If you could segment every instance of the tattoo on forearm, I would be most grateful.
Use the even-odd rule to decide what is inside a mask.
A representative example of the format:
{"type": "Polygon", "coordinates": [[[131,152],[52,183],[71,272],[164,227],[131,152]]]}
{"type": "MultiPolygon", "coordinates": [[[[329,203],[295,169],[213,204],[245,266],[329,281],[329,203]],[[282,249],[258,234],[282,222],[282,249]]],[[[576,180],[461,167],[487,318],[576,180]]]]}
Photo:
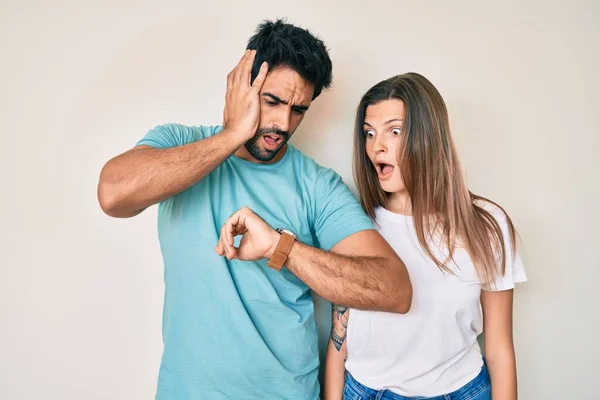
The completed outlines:
{"type": "Polygon", "coordinates": [[[347,335],[348,315],[348,308],[344,306],[332,304],[332,313],[333,315],[332,322],[331,339],[337,351],[341,351],[340,350],[345,340],[347,335]]]}

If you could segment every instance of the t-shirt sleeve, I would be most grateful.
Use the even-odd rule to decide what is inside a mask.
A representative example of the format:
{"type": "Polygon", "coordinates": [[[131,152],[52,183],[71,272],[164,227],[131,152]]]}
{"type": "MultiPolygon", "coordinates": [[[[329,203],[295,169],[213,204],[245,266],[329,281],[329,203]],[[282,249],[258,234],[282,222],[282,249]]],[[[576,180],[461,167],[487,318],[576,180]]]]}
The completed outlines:
{"type": "Polygon", "coordinates": [[[145,145],[161,149],[171,148],[181,146],[200,140],[207,138],[218,132],[220,127],[216,126],[201,126],[195,127],[178,124],[163,124],[155,127],[148,131],[144,137],[138,141],[136,145],[145,145]]]}
{"type": "MultiPolygon", "coordinates": [[[[483,289],[490,291],[501,291],[515,288],[516,284],[527,281],[528,279],[522,260],[517,250],[513,248],[510,238],[508,222],[504,213],[498,209],[489,210],[496,219],[501,227],[506,253],[506,266],[504,275],[497,277],[493,285],[484,285],[483,289]]],[[[498,259],[499,264],[502,260],[499,254],[498,259]]]]}
{"type": "Polygon", "coordinates": [[[375,229],[371,220],[363,210],[357,199],[343,182],[340,176],[331,169],[324,169],[319,174],[316,181],[315,192],[315,215],[314,224],[315,234],[321,249],[329,251],[332,247],[345,238],[353,234],[363,230],[375,229]]]}

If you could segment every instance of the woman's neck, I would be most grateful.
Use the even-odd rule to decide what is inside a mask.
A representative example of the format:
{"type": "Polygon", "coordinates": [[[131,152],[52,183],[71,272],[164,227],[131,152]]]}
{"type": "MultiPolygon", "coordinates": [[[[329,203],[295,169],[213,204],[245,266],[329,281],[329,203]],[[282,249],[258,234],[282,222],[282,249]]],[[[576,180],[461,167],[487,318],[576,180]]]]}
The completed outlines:
{"type": "Polygon", "coordinates": [[[409,216],[412,215],[412,209],[410,199],[408,194],[406,190],[402,190],[402,191],[391,193],[388,196],[385,208],[390,211],[397,214],[409,216]]]}

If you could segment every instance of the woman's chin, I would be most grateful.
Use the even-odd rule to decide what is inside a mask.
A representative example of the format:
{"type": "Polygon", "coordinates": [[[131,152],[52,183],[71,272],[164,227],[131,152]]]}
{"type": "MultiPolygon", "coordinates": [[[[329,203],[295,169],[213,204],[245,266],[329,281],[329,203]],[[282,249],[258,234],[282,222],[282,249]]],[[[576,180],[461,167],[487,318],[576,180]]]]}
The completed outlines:
{"type": "Polygon", "coordinates": [[[380,181],[380,185],[384,192],[389,193],[387,194],[392,194],[404,191],[405,189],[403,185],[401,184],[396,183],[387,181],[380,181]]]}

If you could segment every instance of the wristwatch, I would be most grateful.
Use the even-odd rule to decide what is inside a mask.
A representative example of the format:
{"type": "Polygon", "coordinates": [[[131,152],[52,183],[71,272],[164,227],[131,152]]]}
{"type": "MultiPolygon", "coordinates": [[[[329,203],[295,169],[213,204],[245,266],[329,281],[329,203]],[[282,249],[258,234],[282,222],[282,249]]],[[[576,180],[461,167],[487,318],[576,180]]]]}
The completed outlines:
{"type": "Polygon", "coordinates": [[[278,271],[282,268],[288,257],[292,247],[294,243],[297,239],[295,234],[288,230],[280,228],[277,228],[276,231],[281,234],[281,236],[274,252],[270,259],[268,260],[267,265],[277,271],[278,271]]]}

